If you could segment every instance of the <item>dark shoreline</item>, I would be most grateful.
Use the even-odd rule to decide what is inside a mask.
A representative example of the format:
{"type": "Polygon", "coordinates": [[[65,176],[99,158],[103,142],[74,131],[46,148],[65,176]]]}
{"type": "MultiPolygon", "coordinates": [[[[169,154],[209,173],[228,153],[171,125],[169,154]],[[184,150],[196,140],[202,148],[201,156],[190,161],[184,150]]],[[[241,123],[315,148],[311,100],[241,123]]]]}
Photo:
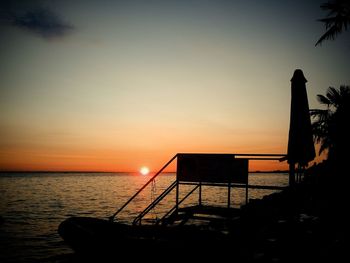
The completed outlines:
{"type": "Polygon", "coordinates": [[[236,230],[237,244],[242,252],[242,262],[291,262],[308,261],[312,262],[319,261],[341,262],[347,255],[346,241],[349,233],[347,206],[345,202],[346,194],[344,187],[332,188],[336,184],[331,176],[320,173],[313,173],[306,176],[302,182],[286,189],[257,200],[250,200],[248,204],[242,207],[242,215],[238,223],[233,225],[231,229],[236,230]]]}

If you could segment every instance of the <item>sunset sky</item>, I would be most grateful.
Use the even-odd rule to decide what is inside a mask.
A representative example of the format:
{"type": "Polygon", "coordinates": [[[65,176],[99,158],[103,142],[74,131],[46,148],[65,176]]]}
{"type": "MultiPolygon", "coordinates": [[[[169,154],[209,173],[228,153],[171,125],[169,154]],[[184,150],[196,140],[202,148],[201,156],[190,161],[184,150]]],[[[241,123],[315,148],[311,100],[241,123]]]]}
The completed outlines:
{"type": "MultiPolygon", "coordinates": [[[[0,7],[0,170],[16,170],[135,171],[145,165],[155,172],[177,152],[254,153],[286,153],[287,149],[290,107],[290,80],[295,69],[302,69],[308,81],[307,86],[310,108],[320,108],[315,95],[325,93],[328,86],[350,85],[350,33],[346,32],[333,41],[327,41],[315,48],[315,43],[325,30],[322,24],[316,20],[327,14],[318,7],[325,1],[293,0],[289,1],[213,0],[93,1],[54,1],[5,1],[0,7]]],[[[272,169],[286,168],[286,163],[274,166],[255,165],[250,169],[272,169]]]]}

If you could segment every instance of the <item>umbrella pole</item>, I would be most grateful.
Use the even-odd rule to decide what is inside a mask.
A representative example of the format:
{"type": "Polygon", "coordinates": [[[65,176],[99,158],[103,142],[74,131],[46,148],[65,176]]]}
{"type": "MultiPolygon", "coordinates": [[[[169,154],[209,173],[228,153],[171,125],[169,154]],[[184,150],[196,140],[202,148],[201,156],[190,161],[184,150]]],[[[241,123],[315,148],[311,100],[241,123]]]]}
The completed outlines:
{"type": "Polygon", "coordinates": [[[295,165],[292,161],[289,165],[289,186],[294,186],[295,184],[295,165]]]}
{"type": "Polygon", "coordinates": [[[298,163],[297,174],[297,183],[301,183],[303,174],[304,174],[304,166],[303,166],[298,163]]]}

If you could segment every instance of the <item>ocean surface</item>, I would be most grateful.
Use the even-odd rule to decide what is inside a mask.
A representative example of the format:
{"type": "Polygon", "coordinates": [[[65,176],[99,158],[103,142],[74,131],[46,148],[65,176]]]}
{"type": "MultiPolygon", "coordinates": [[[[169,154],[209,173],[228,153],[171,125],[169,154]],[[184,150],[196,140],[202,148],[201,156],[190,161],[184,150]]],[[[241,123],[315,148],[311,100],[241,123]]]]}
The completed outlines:
{"type": "MultiPolygon", "coordinates": [[[[116,173],[0,173],[0,234],[0,262],[69,262],[74,253],[64,242],[57,232],[58,225],[65,219],[72,216],[85,216],[102,218],[106,219],[116,211],[138,190],[150,179],[150,175],[145,176],[138,174],[116,173]]],[[[116,217],[117,221],[128,223],[175,180],[175,174],[169,173],[158,176],[155,182],[150,185],[116,217]]],[[[286,186],[288,182],[288,174],[280,173],[250,173],[249,178],[249,184],[286,186]]],[[[227,201],[227,188],[213,187],[204,186],[202,192],[202,203],[212,205],[225,205],[227,201]]],[[[147,215],[148,219],[159,218],[175,204],[175,190],[147,215]]],[[[231,189],[231,206],[238,207],[245,203],[245,189],[231,189]]],[[[273,192],[269,190],[256,190],[250,189],[248,198],[260,198],[273,192]]],[[[182,204],[184,206],[198,203],[198,193],[195,193],[182,204]]],[[[180,198],[190,191],[192,186],[181,185],[180,190],[180,198]]]]}

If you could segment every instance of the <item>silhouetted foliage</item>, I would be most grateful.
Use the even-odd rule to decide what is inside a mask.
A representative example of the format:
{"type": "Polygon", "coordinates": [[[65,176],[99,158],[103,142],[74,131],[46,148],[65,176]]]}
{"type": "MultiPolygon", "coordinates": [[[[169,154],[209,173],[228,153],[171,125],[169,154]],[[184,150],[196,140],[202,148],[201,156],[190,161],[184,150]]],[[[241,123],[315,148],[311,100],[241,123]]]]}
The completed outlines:
{"type": "Polygon", "coordinates": [[[314,109],[310,111],[313,120],[312,127],[315,141],[320,144],[320,153],[326,150],[328,151],[328,159],[334,168],[339,172],[345,172],[346,170],[348,152],[350,148],[350,128],[348,123],[350,118],[350,86],[340,86],[340,88],[329,87],[325,96],[323,95],[318,95],[317,98],[320,103],[327,106],[327,109],[314,109]]]}
{"type": "Polygon", "coordinates": [[[321,19],[317,20],[325,24],[326,31],[320,38],[315,45],[316,46],[320,44],[325,40],[333,40],[342,32],[347,30],[350,23],[350,0],[333,0],[328,2],[321,5],[321,9],[329,12],[326,18],[321,19]]]}

